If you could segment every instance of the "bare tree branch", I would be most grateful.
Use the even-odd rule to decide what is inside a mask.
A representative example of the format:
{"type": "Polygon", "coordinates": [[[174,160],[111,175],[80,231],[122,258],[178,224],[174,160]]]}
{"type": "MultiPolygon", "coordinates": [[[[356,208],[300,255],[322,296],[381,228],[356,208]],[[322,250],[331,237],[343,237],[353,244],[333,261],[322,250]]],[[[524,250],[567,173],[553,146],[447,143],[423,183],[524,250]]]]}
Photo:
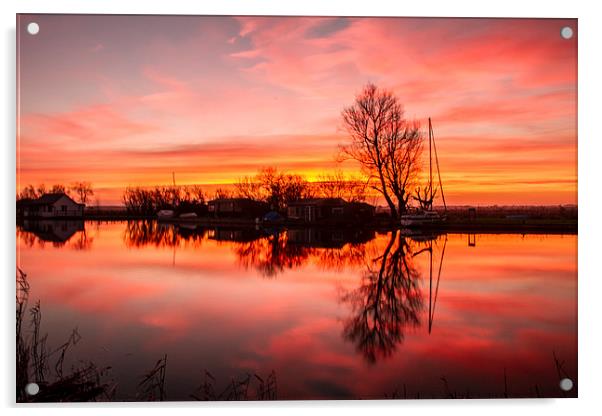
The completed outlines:
{"type": "Polygon", "coordinates": [[[382,194],[388,205],[394,218],[406,211],[411,191],[416,184],[420,168],[420,159],[422,148],[422,137],[419,124],[415,122],[411,123],[405,119],[402,105],[390,91],[380,89],[373,84],[368,84],[356,98],[353,104],[342,111],[343,123],[351,140],[347,145],[340,147],[341,159],[351,159],[359,162],[364,172],[370,177],[375,178],[372,187],[382,194]]]}

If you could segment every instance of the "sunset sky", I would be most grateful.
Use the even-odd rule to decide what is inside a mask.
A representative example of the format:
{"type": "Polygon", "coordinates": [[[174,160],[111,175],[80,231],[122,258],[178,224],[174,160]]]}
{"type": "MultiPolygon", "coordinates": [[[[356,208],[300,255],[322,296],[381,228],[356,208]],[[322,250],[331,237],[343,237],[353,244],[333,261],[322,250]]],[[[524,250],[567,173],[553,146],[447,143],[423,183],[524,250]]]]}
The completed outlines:
{"type": "Polygon", "coordinates": [[[338,169],[356,173],[359,167],[352,162],[336,163],[337,146],[347,141],[339,115],[368,81],[394,91],[403,102],[407,118],[425,122],[432,117],[447,204],[572,204],[577,202],[577,20],[485,19],[238,17],[151,16],[20,15],[18,29],[18,189],[30,183],[51,185],[82,180],[93,182],[100,204],[119,204],[124,186],[170,184],[173,170],[178,184],[229,184],[265,165],[300,173],[314,181],[322,172],[338,169]],[[559,35],[563,26],[572,26],[576,36],[567,41],[559,35]],[[40,24],[40,34],[30,36],[25,29],[31,20],[40,24]]]}

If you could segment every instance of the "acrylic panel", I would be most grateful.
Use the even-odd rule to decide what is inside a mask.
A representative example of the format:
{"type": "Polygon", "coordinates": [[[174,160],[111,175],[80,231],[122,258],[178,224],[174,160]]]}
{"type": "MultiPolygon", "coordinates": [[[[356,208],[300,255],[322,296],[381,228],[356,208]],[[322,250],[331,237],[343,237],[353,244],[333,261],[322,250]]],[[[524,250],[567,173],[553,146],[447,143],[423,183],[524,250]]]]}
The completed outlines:
{"type": "Polygon", "coordinates": [[[352,17],[83,15],[22,14],[17,16],[17,289],[16,402],[415,399],[577,397],[577,19],[539,19],[352,17]]]}

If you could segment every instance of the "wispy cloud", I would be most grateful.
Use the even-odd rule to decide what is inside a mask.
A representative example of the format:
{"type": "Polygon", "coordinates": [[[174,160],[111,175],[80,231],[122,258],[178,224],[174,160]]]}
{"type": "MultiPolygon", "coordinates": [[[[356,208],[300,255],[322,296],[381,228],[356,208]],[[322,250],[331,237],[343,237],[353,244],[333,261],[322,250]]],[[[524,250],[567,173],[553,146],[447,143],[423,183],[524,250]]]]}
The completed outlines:
{"type": "Polygon", "coordinates": [[[57,180],[69,180],[73,175],[116,189],[137,180],[147,183],[176,168],[196,182],[232,182],[242,174],[251,174],[262,165],[274,165],[311,175],[331,167],[338,143],[344,139],[340,124],[340,109],[351,103],[358,90],[368,81],[393,90],[404,103],[407,117],[421,121],[433,117],[445,177],[452,181],[452,202],[461,203],[486,193],[492,201],[537,202],[532,195],[559,202],[574,201],[576,184],[576,39],[566,41],[559,36],[560,26],[577,24],[574,20],[540,19],[488,19],[209,17],[82,17],[90,29],[83,35],[60,19],[79,19],[72,17],[40,16],[49,35],[35,44],[29,37],[21,47],[21,183],[40,182],[49,176],[57,180]],[[558,181],[560,193],[545,185],[548,178],[575,179],[574,186],[558,181]],[[504,193],[511,184],[516,192],[510,197],[504,193]],[[61,60],[48,51],[61,51],[61,60]],[[102,163],[113,166],[109,175],[102,163]]]}

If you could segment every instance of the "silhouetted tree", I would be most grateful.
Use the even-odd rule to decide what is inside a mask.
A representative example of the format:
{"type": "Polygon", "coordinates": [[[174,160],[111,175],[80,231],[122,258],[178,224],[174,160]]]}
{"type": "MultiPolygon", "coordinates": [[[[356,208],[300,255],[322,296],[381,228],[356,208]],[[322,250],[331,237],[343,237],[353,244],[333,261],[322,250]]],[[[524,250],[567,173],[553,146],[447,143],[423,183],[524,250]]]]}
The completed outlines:
{"type": "Polygon", "coordinates": [[[157,186],[153,188],[131,187],[127,187],[124,192],[122,198],[127,211],[130,213],[142,215],[154,215],[158,210],[167,209],[175,210],[179,212],[195,212],[199,214],[204,213],[205,205],[205,199],[204,194],[200,186],[196,185],[188,186],[157,186]]]}
{"type": "Polygon", "coordinates": [[[85,204],[89,202],[90,197],[94,195],[94,191],[90,182],[76,182],[71,185],[71,189],[75,192],[78,198],[80,203],[85,204]]]}
{"type": "Polygon", "coordinates": [[[255,177],[246,176],[239,179],[235,186],[235,192],[237,197],[251,199],[257,201],[264,201],[267,199],[267,195],[261,184],[257,180],[255,177]]]}
{"type": "Polygon", "coordinates": [[[53,185],[49,190],[45,184],[41,184],[36,187],[30,184],[23,188],[17,195],[17,200],[24,199],[34,199],[38,198],[47,193],[64,193],[69,194],[69,190],[66,186],[61,184],[57,184],[53,185]]]}
{"type": "Polygon", "coordinates": [[[31,184],[26,186],[17,194],[17,200],[26,199],[33,199],[38,198],[40,194],[39,193],[37,188],[31,184]]]}
{"type": "Polygon", "coordinates": [[[242,177],[235,186],[237,196],[251,199],[268,203],[272,209],[279,211],[284,211],[288,203],[304,198],[308,198],[313,196],[312,188],[306,179],[300,175],[281,172],[272,167],[262,169],[253,177],[242,177]]]}
{"type": "Polygon", "coordinates": [[[411,197],[418,202],[420,208],[424,210],[428,210],[432,207],[434,199],[437,194],[438,188],[433,189],[432,195],[431,192],[431,185],[423,187],[424,189],[417,187],[413,196],[411,197]]]}
{"type": "Polygon", "coordinates": [[[205,204],[205,193],[200,185],[192,185],[188,186],[184,186],[182,189],[182,200],[190,203],[194,203],[205,204]]]}
{"type": "Polygon", "coordinates": [[[415,185],[420,168],[419,164],[422,147],[422,135],[417,123],[408,122],[404,117],[403,107],[396,96],[392,92],[378,88],[373,84],[368,84],[356,98],[354,103],[342,111],[343,123],[352,141],[348,145],[341,147],[341,157],[358,161],[362,168],[370,178],[372,187],[382,194],[388,205],[394,218],[406,211],[408,200],[415,185]]]}
{"type": "Polygon", "coordinates": [[[54,184],[51,188],[49,192],[50,193],[63,193],[68,194],[70,193],[68,188],[65,185],[61,184],[54,184]]]}
{"type": "Polygon", "coordinates": [[[366,180],[354,177],[345,177],[342,171],[337,171],[331,174],[323,174],[319,177],[316,185],[318,194],[323,197],[330,198],[340,198],[350,202],[364,202],[367,198],[367,188],[368,184],[366,180]]]}
{"type": "Polygon", "coordinates": [[[214,199],[225,199],[232,198],[235,194],[230,190],[223,188],[219,188],[215,190],[214,195],[214,199]]]}
{"type": "Polygon", "coordinates": [[[39,197],[43,195],[48,192],[48,190],[45,184],[39,184],[37,190],[36,189],[37,195],[37,197],[39,197]]]}

